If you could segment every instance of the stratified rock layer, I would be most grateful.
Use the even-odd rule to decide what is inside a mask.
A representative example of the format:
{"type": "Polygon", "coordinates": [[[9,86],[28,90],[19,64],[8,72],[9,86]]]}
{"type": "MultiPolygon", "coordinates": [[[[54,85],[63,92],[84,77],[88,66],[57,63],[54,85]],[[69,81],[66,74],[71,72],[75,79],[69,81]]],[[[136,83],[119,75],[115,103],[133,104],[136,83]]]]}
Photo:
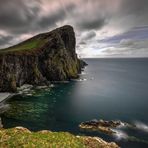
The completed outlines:
{"type": "Polygon", "coordinates": [[[49,81],[60,81],[69,80],[72,78],[77,78],[80,71],[83,66],[83,62],[78,59],[75,50],[76,40],[74,31],[72,27],[67,25],[60,28],[56,29],[51,32],[40,34],[26,41],[12,47],[6,49],[0,50],[0,92],[10,91],[15,92],[17,88],[24,84],[39,85],[45,85],[49,83],[49,81]]]}

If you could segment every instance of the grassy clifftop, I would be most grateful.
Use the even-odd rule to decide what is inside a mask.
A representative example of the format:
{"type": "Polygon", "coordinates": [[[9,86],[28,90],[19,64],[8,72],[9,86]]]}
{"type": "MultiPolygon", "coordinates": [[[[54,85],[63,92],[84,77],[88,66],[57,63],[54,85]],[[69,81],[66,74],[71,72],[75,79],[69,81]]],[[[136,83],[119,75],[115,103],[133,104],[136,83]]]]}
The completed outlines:
{"type": "Polygon", "coordinates": [[[45,34],[41,34],[39,35],[38,35],[32,38],[18,44],[11,47],[10,47],[3,49],[0,50],[0,54],[16,52],[29,51],[36,49],[42,48],[48,41],[48,39],[43,37],[45,37],[45,34]]]}
{"type": "Polygon", "coordinates": [[[99,138],[93,137],[95,138],[82,136],[75,136],[69,133],[65,132],[52,132],[48,131],[32,132],[25,128],[21,127],[15,127],[17,128],[7,129],[1,129],[0,132],[0,147],[5,148],[19,147],[30,148],[34,147],[37,148],[49,148],[47,147],[54,148],[118,148],[118,146],[114,143],[108,143],[99,138]]]}
{"type": "Polygon", "coordinates": [[[26,51],[31,50],[36,48],[40,48],[48,41],[44,39],[42,39],[42,40],[38,38],[34,38],[30,41],[27,41],[19,45],[11,47],[5,49],[1,49],[0,52],[1,53],[15,52],[20,51],[26,51]]]}
{"type": "MultiPolygon", "coordinates": [[[[54,44],[59,44],[59,42],[61,42],[65,44],[71,44],[72,46],[67,45],[66,48],[69,47],[75,48],[76,47],[71,47],[76,45],[74,45],[75,41],[73,43],[74,37],[74,33],[73,35],[72,27],[68,25],[65,25],[65,26],[58,28],[57,28],[54,30],[53,31],[39,34],[31,38],[13,46],[7,48],[1,49],[0,50],[0,55],[3,54],[16,53],[14,54],[21,53],[25,53],[36,51],[38,50],[41,51],[47,48],[49,43],[50,45],[54,44]],[[58,42],[55,41],[58,40],[58,42]]],[[[54,46],[50,46],[50,48],[54,48],[54,46]]],[[[71,50],[71,48],[68,49],[71,50]]]]}

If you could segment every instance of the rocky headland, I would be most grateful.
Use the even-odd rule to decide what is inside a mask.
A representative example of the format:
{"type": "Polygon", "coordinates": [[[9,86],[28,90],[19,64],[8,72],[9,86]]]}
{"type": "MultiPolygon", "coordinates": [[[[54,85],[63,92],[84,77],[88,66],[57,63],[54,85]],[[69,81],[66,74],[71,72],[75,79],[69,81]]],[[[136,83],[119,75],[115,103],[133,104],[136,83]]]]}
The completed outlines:
{"type": "Polygon", "coordinates": [[[72,27],[67,25],[62,27],[46,33],[40,34],[17,45],[4,49],[0,49],[0,92],[16,92],[18,87],[20,87],[25,84],[28,84],[36,86],[48,85],[52,81],[64,81],[72,79],[78,78],[78,74],[80,73],[82,68],[87,64],[78,58],[75,50],[76,44],[76,40],[74,31],[72,27]]]}

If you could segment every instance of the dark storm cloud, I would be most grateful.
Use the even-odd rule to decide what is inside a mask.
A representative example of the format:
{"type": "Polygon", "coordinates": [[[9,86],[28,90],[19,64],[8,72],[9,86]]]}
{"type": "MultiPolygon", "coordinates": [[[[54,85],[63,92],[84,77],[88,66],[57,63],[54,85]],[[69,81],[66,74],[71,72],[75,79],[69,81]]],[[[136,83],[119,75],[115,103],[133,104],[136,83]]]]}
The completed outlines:
{"type": "Polygon", "coordinates": [[[48,15],[41,18],[37,21],[37,23],[40,28],[45,27],[55,26],[56,24],[55,23],[60,20],[61,20],[65,17],[65,13],[62,9],[58,12],[57,12],[54,14],[48,16],[48,15]]]}
{"type": "Polygon", "coordinates": [[[74,26],[76,33],[80,35],[77,38],[79,44],[85,43],[87,45],[86,41],[93,42],[93,44],[98,36],[99,41],[101,37],[105,40],[116,35],[116,31],[119,32],[126,32],[132,28],[140,26],[148,25],[148,18],[147,20],[148,12],[148,0],[0,0],[0,42],[0,46],[9,44],[9,42],[14,41],[20,41],[24,39],[23,37],[28,34],[32,35],[37,34],[62,25],[68,24],[74,26]],[[20,36],[20,40],[19,40],[18,36],[20,36]],[[108,32],[110,33],[108,36],[108,32]],[[102,34],[99,36],[98,34],[102,34]],[[15,40],[13,39],[18,38],[15,40]]]}
{"type": "Polygon", "coordinates": [[[81,19],[83,20],[77,23],[79,29],[80,28],[82,30],[86,30],[97,29],[95,30],[102,28],[107,22],[105,18],[101,18],[97,19],[97,18],[94,20],[87,20],[89,19],[85,20],[81,19]]]}
{"type": "Polygon", "coordinates": [[[12,36],[0,36],[0,45],[4,45],[9,43],[13,38],[12,36]]]}
{"type": "Polygon", "coordinates": [[[127,13],[128,14],[132,13],[137,14],[143,14],[143,12],[148,12],[148,1],[146,0],[122,0],[121,3],[121,7],[122,5],[121,10],[127,13]]]}
{"type": "Polygon", "coordinates": [[[74,5],[72,3],[66,4],[68,5],[63,8],[58,1],[56,2],[52,0],[35,0],[37,1],[29,0],[12,0],[14,1],[6,0],[0,0],[0,21],[1,19],[0,26],[0,30],[3,30],[7,32],[16,35],[14,34],[33,33],[31,32],[36,33],[47,29],[50,27],[55,27],[57,22],[66,18],[66,13],[64,9],[66,9],[67,11],[71,11],[74,9],[74,5]],[[57,3],[58,2],[60,7],[58,7],[56,8],[53,4],[57,3]],[[50,4],[51,2],[51,6],[50,8],[50,4]]]}
{"type": "Polygon", "coordinates": [[[30,2],[26,0],[12,0],[14,1],[6,0],[0,0],[0,21],[1,19],[0,25],[0,29],[6,30],[6,31],[15,33],[20,32],[25,32],[30,25],[33,21],[38,12],[39,8],[37,6],[33,6],[32,8],[27,6],[27,2],[30,2]]]}
{"type": "Polygon", "coordinates": [[[51,25],[51,27],[55,27],[57,22],[63,20],[67,17],[67,13],[68,11],[72,11],[75,7],[76,6],[70,3],[67,7],[66,5],[66,8],[61,7],[61,8],[58,9],[58,10],[51,14],[50,13],[44,16],[40,17],[37,21],[38,26],[40,26],[40,28],[45,28],[43,27],[49,28],[51,25]],[[64,10],[65,8],[66,10],[66,11],[64,10]]]}
{"type": "Polygon", "coordinates": [[[82,40],[89,40],[95,37],[96,35],[97,34],[93,31],[91,31],[87,33],[82,37],[82,40]]]}
{"type": "MultiPolygon", "coordinates": [[[[84,41],[82,41],[78,44],[82,45],[86,45],[87,43],[84,41]]],[[[78,45],[78,47],[79,47],[79,46],[78,45]]]]}
{"type": "MultiPolygon", "coordinates": [[[[130,24],[133,22],[137,22],[138,23],[134,25],[137,25],[142,24],[148,22],[147,18],[148,12],[148,1],[146,0],[110,0],[112,1],[107,0],[101,1],[103,0],[92,0],[94,1],[86,0],[88,1],[81,0],[71,1],[63,0],[62,3],[61,7],[57,8],[55,8],[55,12],[52,12],[43,16],[39,16],[39,11],[43,11],[41,7],[43,0],[37,0],[35,4],[34,4],[32,0],[28,1],[29,0],[12,0],[14,1],[6,0],[0,0],[0,18],[1,22],[0,25],[0,29],[4,29],[4,30],[16,33],[17,32],[22,33],[37,27],[54,26],[57,21],[64,20],[68,20],[68,22],[72,23],[78,28],[81,30],[89,30],[93,29],[97,30],[103,27],[108,24],[110,20],[115,20],[118,25],[118,20],[125,19],[123,20],[127,23],[123,24],[120,24],[121,26],[130,24]],[[64,9],[70,14],[72,18],[67,18],[66,14],[64,9]],[[118,4],[116,3],[119,3],[117,8],[114,8],[118,10],[114,10],[113,6],[118,4]],[[77,13],[73,14],[72,11],[74,8],[77,13]],[[138,22],[138,20],[143,20],[142,22],[138,22]],[[30,3],[33,3],[31,8],[30,3]],[[63,9],[62,5],[65,5],[63,9]],[[132,19],[128,19],[130,18],[131,15],[132,19]],[[84,11],[79,11],[82,9],[84,11]]],[[[49,5],[56,1],[51,0],[46,4],[49,5]]],[[[58,4],[61,1],[57,1],[58,4]]]]}
{"type": "Polygon", "coordinates": [[[112,16],[112,20],[116,22],[114,22],[115,26],[117,23],[119,26],[120,27],[127,28],[125,27],[129,28],[133,27],[140,26],[148,25],[148,18],[147,20],[148,12],[148,0],[119,0],[121,1],[119,9],[116,14],[112,16]]]}

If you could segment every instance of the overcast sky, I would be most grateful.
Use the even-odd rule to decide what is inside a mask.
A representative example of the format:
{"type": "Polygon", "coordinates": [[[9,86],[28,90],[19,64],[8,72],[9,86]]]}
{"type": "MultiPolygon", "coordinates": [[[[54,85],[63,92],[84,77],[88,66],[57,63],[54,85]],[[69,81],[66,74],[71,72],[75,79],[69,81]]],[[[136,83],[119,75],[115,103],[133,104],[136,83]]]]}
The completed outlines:
{"type": "Polygon", "coordinates": [[[58,27],[68,24],[73,26],[75,30],[77,39],[77,53],[82,57],[144,57],[148,57],[148,0],[0,0],[0,48],[8,47],[42,32],[46,32],[58,27]]]}

